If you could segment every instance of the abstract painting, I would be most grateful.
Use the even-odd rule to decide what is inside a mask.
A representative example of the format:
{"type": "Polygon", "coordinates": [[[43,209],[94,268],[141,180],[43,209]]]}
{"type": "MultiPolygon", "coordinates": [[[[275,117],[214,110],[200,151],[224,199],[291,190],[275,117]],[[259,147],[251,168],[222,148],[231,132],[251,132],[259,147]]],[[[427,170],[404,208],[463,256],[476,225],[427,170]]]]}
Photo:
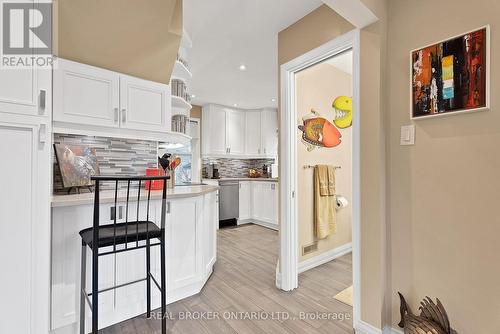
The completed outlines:
{"type": "Polygon", "coordinates": [[[99,168],[95,150],[96,149],[81,145],[76,145],[54,144],[55,151],[57,160],[62,177],[63,184],[64,188],[89,186],[93,184],[89,178],[93,175],[99,175],[99,168]]]}
{"type": "Polygon", "coordinates": [[[488,108],[488,82],[487,78],[488,72],[488,26],[458,37],[413,51],[411,55],[412,60],[412,118],[418,118],[427,116],[451,113],[459,111],[475,110],[488,108]]]}

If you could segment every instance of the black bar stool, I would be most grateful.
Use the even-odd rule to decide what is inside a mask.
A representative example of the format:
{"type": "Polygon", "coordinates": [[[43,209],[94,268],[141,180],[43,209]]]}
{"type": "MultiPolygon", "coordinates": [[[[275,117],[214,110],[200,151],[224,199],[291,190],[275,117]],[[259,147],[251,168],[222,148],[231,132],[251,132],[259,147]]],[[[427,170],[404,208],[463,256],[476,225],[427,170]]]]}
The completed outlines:
{"type": "Polygon", "coordinates": [[[138,176],[134,177],[126,176],[95,176],[91,178],[95,183],[95,189],[93,227],[79,231],[82,240],[81,277],[80,312],[80,334],[85,334],[85,303],[88,302],[92,311],[92,334],[98,334],[98,295],[101,293],[144,281],[146,281],[147,291],[147,318],[151,317],[151,281],[153,281],[161,293],[161,308],[162,334],[166,334],[166,288],[165,243],[166,193],[168,176],[138,176]],[[99,257],[137,249],[146,248],[146,278],[98,291],[98,281],[99,257]],[[149,215],[151,187],[147,191],[147,211],[145,220],[140,220],[139,211],[141,200],[141,189],[143,181],[163,180],[161,216],[161,226],[157,226],[154,222],[149,221],[149,215]],[[100,193],[101,182],[113,182],[115,187],[114,196],[114,224],[99,225],[100,193]],[[118,189],[120,183],[126,183],[126,206],[124,223],[117,223],[117,215],[118,189]],[[154,246],[160,246],[161,270],[160,284],[151,273],[151,258],[150,249],[154,246]],[[137,204],[137,215],[135,220],[129,221],[129,211],[130,187],[138,183],[137,204]],[[86,246],[92,250],[92,293],[86,293],[86,246]],[[104,252],[99,252],[99,248],[112,246],[112,250],[104,252]],[[138,243],[145,240],[145,245],[138,243]],[[125,245],[118,249],[117,245],[125,245]],[[133,246],[129,246],[131,242],[133,246]]]}

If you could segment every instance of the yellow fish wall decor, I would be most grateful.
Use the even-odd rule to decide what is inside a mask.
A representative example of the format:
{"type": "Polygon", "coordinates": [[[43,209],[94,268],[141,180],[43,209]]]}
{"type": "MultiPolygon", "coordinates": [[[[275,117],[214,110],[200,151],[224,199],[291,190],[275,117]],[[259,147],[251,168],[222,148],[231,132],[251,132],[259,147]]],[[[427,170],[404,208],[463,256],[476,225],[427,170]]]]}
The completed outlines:
{"type": "Polygon", "coordinates": [[[326,119],[322,117],[315,111],[311,109],[311,113],[306,116],[302,119],[304,125],[299,125],[298,128],[303,133],[302,138],[302,142],[307,146],[307,150],[310,151],[317,147],[332,148],[338,146],[341,142],[341,138],[342,136],[338,129],[330,122],[326,119]]]}
{"type": "Polygon", "coordinates": [[[335,116],[333,121],[338,128],[343,129],[350,127],[352,124],[352,98],[347,96],[339,96],[333,101],[332,106],[335,110],[335,116]]]}

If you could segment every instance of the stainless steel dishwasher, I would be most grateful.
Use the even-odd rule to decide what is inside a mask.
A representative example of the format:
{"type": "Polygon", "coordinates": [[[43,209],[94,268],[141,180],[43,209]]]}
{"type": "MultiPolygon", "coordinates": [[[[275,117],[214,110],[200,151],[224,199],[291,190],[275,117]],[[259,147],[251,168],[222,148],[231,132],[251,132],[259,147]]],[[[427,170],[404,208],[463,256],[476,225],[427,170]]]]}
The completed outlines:
{"type": "Polygon", "coordinates": [[[233,219],[237,219],[239,216],[239,181],[220,181],[219,198],[219,219],[220,221],[233,219]]]}

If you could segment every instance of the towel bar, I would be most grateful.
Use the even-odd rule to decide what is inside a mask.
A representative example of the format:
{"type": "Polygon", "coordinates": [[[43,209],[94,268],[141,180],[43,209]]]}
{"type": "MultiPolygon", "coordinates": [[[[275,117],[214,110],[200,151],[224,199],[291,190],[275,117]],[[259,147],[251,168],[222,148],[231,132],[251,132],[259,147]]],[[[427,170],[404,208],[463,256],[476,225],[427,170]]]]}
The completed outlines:
{"type": "MultiPolygon", "coordinates": [[[[317,166],[313,165],[304,165],[303,168],[306,169],[314,168],[317,166]]],[[[341,169],[341,166],[334,166],[335,169],[341,169]]]]}

